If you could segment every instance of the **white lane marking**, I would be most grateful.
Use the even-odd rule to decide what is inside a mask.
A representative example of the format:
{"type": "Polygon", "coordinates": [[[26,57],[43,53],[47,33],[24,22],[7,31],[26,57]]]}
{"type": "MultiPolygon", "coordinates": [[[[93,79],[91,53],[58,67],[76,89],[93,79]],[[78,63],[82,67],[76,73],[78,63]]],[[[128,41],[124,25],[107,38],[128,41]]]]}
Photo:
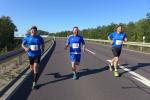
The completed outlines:
{"type": "Polygon", "coordinates": [[[94,55],[96,55],[96,53],[86,48],[85,50],[89,52],[94,55]]]}
{"type": "MultiPolygon", "coordinates": [[[[134,76],[131,77],[137,80],[147,86],[150,87],[150,80],[149,80],[141,75],[130,70],[131,69],[126,68],[123,66],[118,66],[125,71],[126,71],[134,76]]],[[[110,60],[106,60],[111,63],[113,61],[110,60]]]]}
{"type": "Polygon", "coordinates": [[[136,77],[132,77],[135,79],[148,86],[149,88],[150,86],[150,82],[136,77]]]}

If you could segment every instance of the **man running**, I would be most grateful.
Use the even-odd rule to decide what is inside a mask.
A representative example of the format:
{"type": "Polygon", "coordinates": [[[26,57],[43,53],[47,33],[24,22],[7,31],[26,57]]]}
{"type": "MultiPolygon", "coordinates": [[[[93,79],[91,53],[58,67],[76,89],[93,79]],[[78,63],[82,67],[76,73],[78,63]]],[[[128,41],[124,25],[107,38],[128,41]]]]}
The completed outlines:
{"type": "Polygon", "coordinates": [[[35,89],[37,85],[36,86],[38,75],[38,69],[40,61],[41,53],[41,45],[42,47],[42,53],[44,50],[44,42],[43,38],[39,35],[37,35],[37,27],[35,26],[33,26],[30,31],[31,31],[31,34],[24,38],[22,42],[22,48],[27,52],[30,63],[30,67],[32,71],[34,78],[33,77],[33,82],[32,89],[35,89]]]}
{"type": "Polygon", "coordinates": [[[81,64],[80,63],[81,53],[81,43],[83,47],[83,52],[85,52],[85,43],[83,37],[79,35],[79,31],[78,27],[74,27],[73,30],[73,34],[69,36],[68,35],[68,40],[66,45],[65,48],[67,51],[67,47],[70,47],[70,58],[72,66],[73,75],[73,79],[76,80],[78,79],[78,76],[76,71],[77,67],[77,65],[81,64]]]}
{"type": "Polygon", "coordinates": [[[108,39],[112,41],[110,42],[112,46],[112,52],[114,56],[114,58],[112,60],[111,65],[109,65],[109,70],[112,71],[112,67],[114,66],[114,76],[119,77],[119,73],[117,67],[118,69],[118,63],[119,57],[121,53],[123,42],[124,40],[126,43],[127,39],[127,38],[126,34],[122,31],[122,27],[120,24],[117,28],[117,31],[112,33],[108,36],[108,39]]]}

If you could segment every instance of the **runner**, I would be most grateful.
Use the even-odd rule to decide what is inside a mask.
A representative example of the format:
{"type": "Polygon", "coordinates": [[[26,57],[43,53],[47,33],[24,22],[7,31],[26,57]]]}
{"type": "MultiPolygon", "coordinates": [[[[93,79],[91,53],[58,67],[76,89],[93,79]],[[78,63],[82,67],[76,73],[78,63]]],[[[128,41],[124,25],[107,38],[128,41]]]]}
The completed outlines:
{"type": "Polygon", "coordinates": [[[82,38],[79,34],[79,30],[78,27],[74,27],[73,30],[73,35],[70,35],[68,38],[67,44],[66,44],[65,48],[67,51],[67,47],[70,47],[70,58],[72,66],[73,75],[73,79],[76,80],[80,77],[78,76],[76,71],[77,67],[77,65],[81,64],[80,63],[81,53],[81,43],[83,47],[83,52],[85,52],[85,43],[83,37],[82,38]]]}
{"type": "Polygon", "coordinates": [[[37,84],[36,86],[38,75],[38,69],[40,61],[41,53],[41,45],[42,47],[42,53],[44,50],[44,42],[42,37],[38,35],[37,34],[37,27],[35,26],[33,26],[30,31],[31,31],[31,34],[24,38],[22,42],[22,48],[27,52],[30,63],[30,67],[32,71],[33,77],[34,75],[32,89],[36,89],[36,88],[37,84]]]}
{"type": "Polygon", "coordinates": [[[108,39],[112,41],[110,42],[112,46],[112,52],[114,56],[114,58],[112,60],[111,64],[109,66],[109,70],[112,71],[112,67],[114,67],[114,76],[119,77],[119,73],[117,67],[118,69],[118,65],[119,57],[121,53],[123,41],[127,42],[125,41],[127,41],[127,36],[126,35],[122,30],[122,26],[120,25],[118,26],[117,27],[117,31],[112,33],[108,36],[108,39]]]}

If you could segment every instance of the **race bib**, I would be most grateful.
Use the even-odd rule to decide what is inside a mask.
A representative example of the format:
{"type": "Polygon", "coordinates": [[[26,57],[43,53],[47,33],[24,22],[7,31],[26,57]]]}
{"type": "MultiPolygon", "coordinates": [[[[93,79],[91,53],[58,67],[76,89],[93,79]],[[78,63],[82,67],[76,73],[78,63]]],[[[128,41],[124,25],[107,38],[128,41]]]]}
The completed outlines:
{"type": "Polygon", "coordinates": [[[38,51],[39,50],[38,45],[31,45],[30,48],[32,51],[38,51]]]}
{"type": "Polygon", "coordinates": [[[79,48],[79,43],[74,43],[73,42],[72,47],[75,49],[79,48]]]}
{"type": "Polygon", "coordinates": [[[116,40],[116,45],[122,45],[123,41],[121,40],[116,40]]]}

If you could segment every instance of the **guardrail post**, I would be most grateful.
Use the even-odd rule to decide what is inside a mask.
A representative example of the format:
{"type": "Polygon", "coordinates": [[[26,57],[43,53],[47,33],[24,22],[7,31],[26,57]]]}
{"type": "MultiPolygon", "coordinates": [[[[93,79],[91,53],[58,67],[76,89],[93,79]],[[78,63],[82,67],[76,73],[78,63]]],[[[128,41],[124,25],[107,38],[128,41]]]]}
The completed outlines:
{"type": "Polygon", "coordinates": [[[143,47],[141,45],[140,47],[140,51],[142,52],[143,51],[143,47]]]}
{"type": "Polygon", "coordinates": [[[2,65],[1,68],[0,74],[3,75],[4,74],[6,70],[6,66],[4,65],[2,65]]]}
{"type": "Polygon", "coordinates": [[[22,63],[22,55],[19,55],[19,65],[23,64],[22,63]]]}
{"type": "Polygon", "coordinates": [[[4,65],[0,65],[0,75],[4,74],[3,73],[2,71],[4,70],[2,70],[3,66],[4,65]]]}
{"type": "Polygon", "coordinates": [[[129,45],[127,43],[127,49],[129,49],[129,45]]]}

